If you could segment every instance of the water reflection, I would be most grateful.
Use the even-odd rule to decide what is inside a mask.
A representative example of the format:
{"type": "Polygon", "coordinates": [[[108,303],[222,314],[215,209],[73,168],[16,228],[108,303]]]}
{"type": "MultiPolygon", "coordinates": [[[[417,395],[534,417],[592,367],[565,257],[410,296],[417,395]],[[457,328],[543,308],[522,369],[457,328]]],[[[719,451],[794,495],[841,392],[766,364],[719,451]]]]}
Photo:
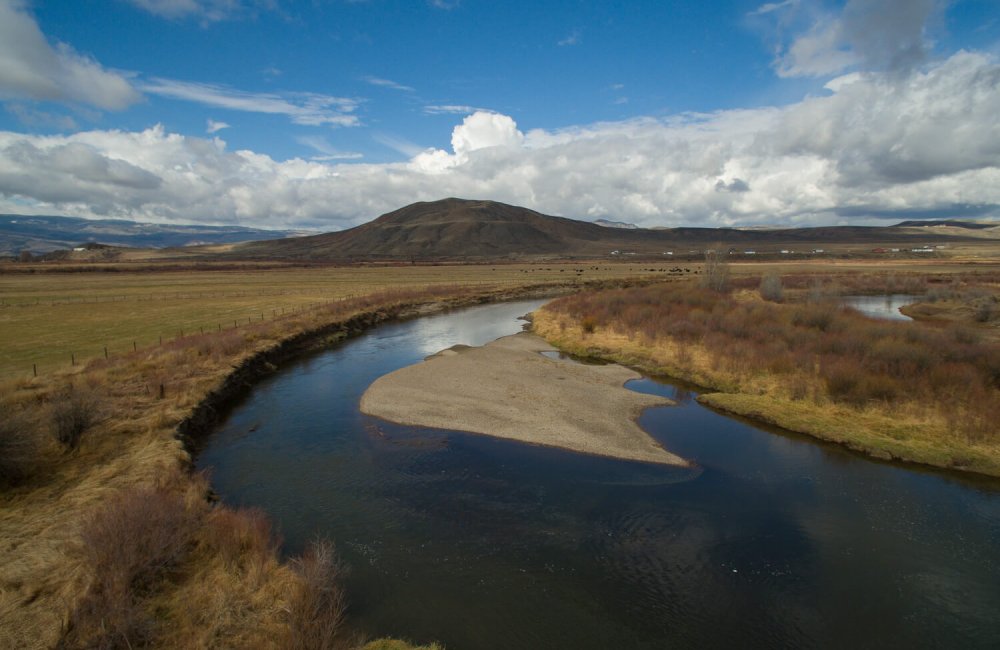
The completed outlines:
{"type": "Polygon", "coordinates": [[[846,296],[841,299],[844,304],[870,317],[888,320],[908,321],[912,319],[898,311],[903,307],[919,300],[919,296],[900,294],[892,294],[881,296],[846,296]]]}
{"type": "Polygon", "coordinates": [[[390,634],[455,648],[762,647],[994,647],[1000,632],[1000,499],[996,483],[869,462],[839,447],[757,428],[702,408],[691,389],[646,379],[629,382],[629,388],[668,396],[679,405],[646,410],[639,423],[668,449],[697,463],[689,469],[604,459],[476,435],[392,425],[358,413],[359,396],[376,377],[457,343],[478,344],[521,329],[515,318],[532,308],[523,304],[492,306],[383,328],[284,370],[260,385],[210,440],[197,464],[214,467],[213,486],[229,503],[264,507],[276,520],[293,552],[318,533],[333,538],[350,569],[351,619],[369,636],[390,634]]]}

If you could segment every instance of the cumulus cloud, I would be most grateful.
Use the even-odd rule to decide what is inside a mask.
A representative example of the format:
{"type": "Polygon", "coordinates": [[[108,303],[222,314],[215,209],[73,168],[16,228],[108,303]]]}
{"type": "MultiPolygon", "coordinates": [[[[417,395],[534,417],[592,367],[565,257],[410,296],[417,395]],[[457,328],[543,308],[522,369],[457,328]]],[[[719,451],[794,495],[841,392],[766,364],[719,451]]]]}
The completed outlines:
{"type": "Polygon", "coordinates": [[[853,67],[899,74],[906,74],[927,60],[929,48],[927,29],[928,22],[945,4],[944,0],[848,0],[839,13],[826,12],[816,0],[803,2],[791,1],[763,5],[749,15],[754,16],[779,15],[779,25],[790,27],[794,34],[790,42],[779,46],[775,64],[778,74],[785,77],[833,75],[853,67]],[[800,30],[803,19],[808,25],[800,30]]]}
{"type": "Polygon", "coordinates": [[[323,125],[340,126],[357,126],[360,122],[355,113],[360,100],[313,93],[253,93],[219,85],[158,78],[154,78],[142,84],[142,90],[150,94],[222,108],[239,111],[285,115],[295,124],[315,126],[323,125]]]}
{"type": "MultiPolygon", "coordinates": [[[[0,132],[0,212],[31,210],[87,216],[106,215],[158,221],[196,221],[264,226],[336,229],[351,226],[411,202],[453,196],[496,199],[549,213],[585,219],[608,218],[647,226],[828,223],[865,218],[974,214],[1000,216],[1000,63],[986,55],[962,52],[903,78],[875,72],[854,73],[829,82],[827,94],[784,107],[725,111],[603,123],[558,130],[521,130],[509,115],[476,111],[453,128],[451,150],[421,150],[411,143],[394,142],[410,159],[388,164],[291,159],[282,162],[252,151],[229,151],[223,141],[172,134],[158,126],[141,132],[94,131],[58,137],[0,132]]],[[[324,140],[306,144],[324,156],[340,153],[324,140]]]]}
{"type": "Polygon", "coordinates": [[[0,96],[9,99],[24,99],[78,103],[108,110],[120,110],[138,101],[141,96],[123,75],[103,68],[97,61],[76,52],[66,44],[50,44],[20,0],[0,0],[0,96]]]}

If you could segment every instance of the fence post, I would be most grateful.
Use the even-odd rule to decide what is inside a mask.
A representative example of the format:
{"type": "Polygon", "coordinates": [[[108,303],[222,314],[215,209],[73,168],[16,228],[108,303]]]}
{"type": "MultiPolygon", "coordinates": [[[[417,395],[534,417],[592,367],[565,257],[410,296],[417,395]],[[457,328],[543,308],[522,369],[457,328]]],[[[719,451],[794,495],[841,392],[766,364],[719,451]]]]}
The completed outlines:
{"type": "Polygon", "coordinates": [[[136,341],[133,341],[133,348],[134,352],[137,351],[137,346],[136,341]]]}
{"type": "Polygon", "coordinates": [[[34,364],[33,362],[33,376],[36,377],[37,377],[37,364],[34,364]]]}
{"type": "Polygon", "coordinates": [[[75,354],[73,353],[71,353],[71,365],[75,366],[75,354]]]}
{"type": "Polygon", "coordinates": [[[109,356],[108,354],[108,350],[107,346],[104,346],[104,355],[106,360],[107,360],[109,356]]]}

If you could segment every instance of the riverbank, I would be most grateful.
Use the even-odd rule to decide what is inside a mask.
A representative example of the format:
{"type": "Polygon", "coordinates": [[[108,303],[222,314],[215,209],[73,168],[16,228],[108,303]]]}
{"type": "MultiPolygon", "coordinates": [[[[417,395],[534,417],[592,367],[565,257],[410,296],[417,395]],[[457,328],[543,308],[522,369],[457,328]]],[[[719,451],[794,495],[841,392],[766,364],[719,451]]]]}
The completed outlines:
{"type": "Polygon", "coordinates": [[[551,303],[534,315],[534,331],[560,349],[575,355],[603,358],[656,375],[673,377],[706,388],[699,400],[713,408],[844,445],[870,456],[1000,477],[1000,449],[995,418],[990,416],[997,403],[997,389],[975,377],[976,364],[989,363],[996,350],[961,339],[968,334],[916,330],[920,325],[879,324],[828,305],[777,305],[759,300],[718,295],[690,288],[675,294],[668,288],[581,295],[551,303]],[[847,354],[855,350],[881,362],[877,373],[847,354]],[[889,370],[912,376],[909,384],[896,380],[889,370]],[[928,347],[906,346],[907,337],[913,341],[929,340],[928,347]],[[947,355],[947,361],[935,362],[934,353],[947,355]],[[971,360],[964,366],[958,360],[967,356],[971,360]]]}
{"type": "Polygon", "coordinates": [[[547,358],[540,353],[555,350],[539,337],[524,333],[504,337],[480,347],[457,346],[442,351],[417,364],[397,370],[376,380],[361,397],[361,411],[396,423],[463,431],[618,459],[684,466],[687,462],[664,449],[635,423],[644,408],[671,404],[667,399],[624,389],[625,382],[642,376],[617,364],[590,366],[547,358]]]}
{"type": "Polygon", "coordinates": [[[88,647],[108,641],[188,647],[289,647],[297,639],[345,633],[340,624],[344,599],[329,581],[337,576],[331,553],[312,553],[313,560],[279,561],[279,546],[263,514],[208,504],[208,482],[190,473],[192,441],[208,431],[229,403],[287,358],[336,342],[382,322],[475,304],[573,289],[565,283],[507,288],[454,287],[375,293],[216,333],[178,337],[168,343],[89,363],[57,375],[9,382],[0,398],[7,417],[0,439],[5,451],[30,449],[15,468],[5,462],[3,478],[9,483],[0,494],[0,536],[5,546],[0,561],[0,645],[7,647],[88,647]]]}

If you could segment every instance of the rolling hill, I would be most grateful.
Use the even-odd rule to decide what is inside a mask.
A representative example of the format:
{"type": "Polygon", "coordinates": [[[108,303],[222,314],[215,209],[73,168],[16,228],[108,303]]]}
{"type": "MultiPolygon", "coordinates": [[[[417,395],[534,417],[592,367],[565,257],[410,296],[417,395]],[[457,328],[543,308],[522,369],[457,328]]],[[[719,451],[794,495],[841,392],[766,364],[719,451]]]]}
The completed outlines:
{"type": "Polygon", "coordinates": [[[861,227],[851,226],[763,230],[722,228],[692,228],[645,229],[610,228],[593,223],[545,215],[533,210],[492,201],[449,198],[437,201],[415,203],[383,215],[368,223],[344,231],[287,239],[248,243],[235,246],[231,255],[250,258],[317,260],[469,260],[574,257],[606,257],[614,251],[618,254],[657,255],[676,250],[680,254],[719,243],[740,249],[759,246],[808,248],[836,244],[919,246],[929,242],[961,241],[960,227],[944,233],[920,226],[861,227]]]}

